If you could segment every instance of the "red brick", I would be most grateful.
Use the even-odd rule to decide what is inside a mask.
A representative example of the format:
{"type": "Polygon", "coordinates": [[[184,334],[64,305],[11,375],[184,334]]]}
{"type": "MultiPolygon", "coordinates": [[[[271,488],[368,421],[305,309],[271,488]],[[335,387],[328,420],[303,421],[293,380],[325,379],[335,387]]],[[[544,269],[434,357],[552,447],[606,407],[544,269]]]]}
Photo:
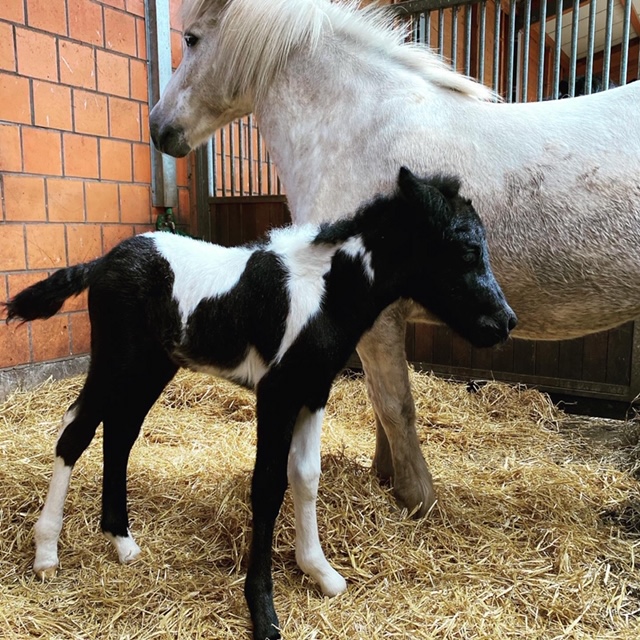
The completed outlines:
{"type": "Polygon", "coordinates": [[[148,88],[147,65],[145,61],[132,59],[130,62],[131,86],[131,98],[147,103],[148,99],[148,88]]]}
{"type": "Polygon", "coordinates": [[[68,313],[61,315],[57,315],[45,321],[36,321],[31,323],[33,353],[34,361],[38,362],[51,360],[68,356],[70,352],[69,323],[68,313]]]}
{"type": "Polygon", "coordinates": [[[150,190],[149,186],[120,184],[120,200],[121,216],[122,222],[145,224],[151,223],[151,215],[150,190]]]}
{"type": "Polygon", "coordinates": [[[176,181],[178,186],[189,186],[189,173],[191,158],[190,156],[184,158],[180,158],[176,160],[176,181]]]}
{"type": "Polygon", "coordinates": [[[125,97],[129,97],[129,63],[127,58],[120,55],[114,54],[105,51],[97,50],[97,57],[98,90],[103,93],[125,97]]]}
{"type": "Polygon", "coordinates": [[[4,322],[0,322],[0,368],[11,367],[28,363],[30,359],[29,334],[29,326],[26,324],[21,325],[14,323],[9,325],[4,322]]]}
{"type": "Polygon", "coordinates": [[[146,32],[145,19],[137,19],[136,22],[137,44],[138,58],[145,60],[147,59],[147,51],[146,32]]]}
{"type": "Polygon", "coordinates": [[[151,182],[151,152],[148,144],[133,144],[133,160],[134,182],[138,182],[150,184],[151,182]]]}
{"type": "Polygon", "coordinates": [[[65,133],[63,137],[64,172],[66,176],[82,177],[89,178],[97,178],[99,175],[98,162],[98,146],[96,138],[88,136],[75,134],[65,133]]]}
{"type": "Polygon", "coordinates": [[[91,330],[88,312],[70,313],[71,327],[71,353],[74,355],[90,353],[90,344],[91,330]]]}
{"type": "Polygon", "coordinates": [[[121,9],[125,9],[125,0],[101,0],[102,4],[108,5],[121,9]]]}
{"type": "Polygon", "coordinates": [[[120,224],[118,225],[106,225],[102,227],[103,237],[103,253],[105,253],[127,238],[128,238],[136,234],[135,233],[133,226],[120,224]]]}
{"type": "Polygon", "coordinates": [[[57,57],[55,37],[28,29],[16,28],[16,42],[18,71],[21,75],[48,80],[58,80],[57,65],[57,57]]]}
{"type": "Polygon", "coordinates": [[[140,104],[141,124],[141,141],[150,144],[149,116],[148,104],[140,104]]]}
{"type": "Polygon", "coordinates": [[[46,219],[44,187],[44,178],[13,175],[8,174],[3,177],[5,213],[6,219],[16,221],[37,221],[46,219]]]}
{"type": "Polygon", "coordinates": [[[118,141],[107,139],[100,139],[100,177],[107,180],[124,181],[130,182],[132,179],[131,143],[118,141]]]}
{"type": "Polygon", "coordinates": [[[141,17],[145,16],[144,0],[126,0],[126,10],[130,13],[134,14],[141,17]]]}
{"type": "Polygon", "coordinates": [[[60,79],[62,83],[68,84],[87,89],[96,89],[95,48],[66,40],[59,40],[58,46],[60,61],[60,79]]]}
{"type": "Polygon", "coordinates": [[[14,47],[14,43],[13,26],[7,23],[0,22],[0,69],[15,71],[16,67],[16,63],[14,47]]]}
{"type": "Polygon", "coordinates": [[[29,86],[29,79],[6,73],[0,73],[0,103],[0,120],[19,123],[31,123],[31,104],[29,86]]]}
{"type": "Polygon", "coordinates": [[[4,19],[10,21],[20,23],[24,23],[25,19],[24,14],[24,7],[23,0],[3,0],[0,3],[0,19],[4,19]]]}
{"type": "Polygon", "coordinates": [[[105,48],[109,49],[132,56],[136,56],[137,52],[136,41],[136,26],[134,17],[121,11],[105,8],[104,10],[105,32],[105,48]]]}
{"type": "Polygon", "coordinates": [[[60,224],[46,223],[48,224],[32,224],[26,226],[27,234],[27,265],[29,269],[40,269],[61,268],[67,264],[66,258],[65,235],[64,225],[60,224]]]}
{"type": "Polygon", "coordinates": [[[80,311],[88,309],[88,296],[87,291],[83,291],[80,295],[71,297],[66,300],[61,309],[61,312],[66,313],[64,312],[80,311]]]}
{"type": "Polygon", "coordinates": [[[98,222],[118,222],[120,218],[119,213],[119,204],[118,185],[114,183],[100,182],[86,182],[85,187],[86,207],[87,221],[98,222]]]}
{"type": "Polygon", "coordinates": [[[47,184],[48,220],[54,222],[64,222],[71,221],[75,222],[84,220],[84,186],[82,180],[72,180],[68,178],[58,179],[49,178],[47,184]]]}
{"type": "Polygon", "coordinates": [[[73,102],[75,129],[76,132],[103,136],[109,135],[108,124],[107,98],[99,94],[78,90],[74,90],[73,95],[73,102]]]}
{"type": "Polygon", "coordinates": [[[0,223],[0,271],[14,271],[26,269],[26,261],[24,243],[24,225],[18,224],[14,224],[0,223]]]}
{"type": "Polygon", "coordinates": [[[12,125],[0,125],[0,171],[12,171],[17,172],[22,171],[22,153],[19,127],[12,125]]]}
{"type": "Polygon", "coordinates": [[[89,0],[67,0],[68,10],[69,34],[73,39],[99,46],[103,46],[104,42],[103,35],[103,19],[101,6],[89,0]]]}
{"type": "Polygon", "coordinates": [[[134,233],[137,235],[155,231],[155,226],[151,224],[148,224],[144,225],[135,225],[134,228],[134,233]]]}
{"type": "Polygon", "coordinates": [[[179,213],[182,220],[191,222],[191,216],[190,193],[189,189],[179,189],[178,191],[179,213]]]}
{"type": "Polygon", "coordinates": [[[40,81],[33,81],[33,95],[35,122],[36,125],[52,129],[72,130],[71,102],[71,90],[67,87],[56,84],[40,81]]]}
{"type": "Polygon", "coordinates": [[[102,246],[101,225],[97,224],[69,224],[67,227],[67,243],[69,264],[75,264],[92,260],[102,255],[102,246]]]}
{"type": "Polygon", "coordinates": [[[174,0],[170,0],[169,4],[170,18],[170,27],[172,30],[181,31],[182,27],[182,20],[181,7],[182,3],[174,0]]]}
{"type": "Polygon", "coordinates": [[[52,33],[66,35],[67,31],[67,24],[65,8],[66,4],[65,0],[27,0],[28,24],[33,27],[52,33]]]}
{"type": "Polygon", "coordinates": [[[40,128],[33,128],[23,127],[22,135],[24,170],[27,173],[33,173],[55,175],[62,175],[62,165],[61,138],[58,132],[40,128]]]}
{"type": "Polygon", "coordinates": [[[139,141],[141,136],[140,115],[140,107],[138,103],[130,100],[112,97],[109,97],[109,103],[110,137],[139,141]]]}

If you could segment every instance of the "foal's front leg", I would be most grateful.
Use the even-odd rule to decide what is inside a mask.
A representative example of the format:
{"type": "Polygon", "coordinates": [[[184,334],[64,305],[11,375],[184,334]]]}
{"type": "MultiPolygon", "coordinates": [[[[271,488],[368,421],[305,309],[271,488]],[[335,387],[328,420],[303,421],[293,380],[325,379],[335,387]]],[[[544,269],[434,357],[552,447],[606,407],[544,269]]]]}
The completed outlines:
{"type": "Polygon", "coordinates": [[[257,427],[258,435],[256,461],[252,481],[251,501],[253,516],[252,539],[249,564],[245,584],[245,595],[253,623],[255,640],[272,640],[280,638],[279,625],[273,602],[272,561],[272,547],[275,522],[281,506],[287,485],[287,461],[295,422],[301,406],[292,404],[291,399],[278,390],[291,388],[283,384],[277,385],[263,379],[257,389],[257,427]]]}
{"type": "Polygon", "coordinates": [[[374,468],[382,480],[391,480],[394,493],[400,503],[417,516],[424,516],[435,500],[432,477],[421,453],[419,441],[415,429],[415,408],[409,380],[405,349],[405,329],[409,303],[402,301],[389,307],[381,314],[373,328],[361,340],[357,349],[366,374],[367,389],[376,415],[377,425],[377,439],[374,468]]]}
{"type": "Polygon", "coordinates": [[[311,413],[306,407],[301,410],[295,425],[288,461],[288,476],[294,502],[296,530],[296,560],[302,571],[317,581],[324,594],[331,597],[344,592],[347,586],[343,577],[331,567],[326,559],[320,544],[318,533],[316,505],[321,467],[321,433],[324,408],[311,413]]]}

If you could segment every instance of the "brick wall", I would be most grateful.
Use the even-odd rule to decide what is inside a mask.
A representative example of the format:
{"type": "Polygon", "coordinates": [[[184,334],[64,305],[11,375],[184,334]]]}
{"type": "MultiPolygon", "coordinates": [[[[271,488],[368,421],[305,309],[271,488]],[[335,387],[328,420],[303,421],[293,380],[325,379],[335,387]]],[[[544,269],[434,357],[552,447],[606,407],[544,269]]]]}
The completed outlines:
{"type": "MultiPolygon", "coordinates": [[[[143,0],[0,0],[0,301],[58,268],[100,256],[125,237],[153,228],[156,212],[151,208],[146,44],[143,0]]],[[[85,296],[71,301],[53,319],[16,326],[0,322],[0,372],[22,365],[63,360],[89,351],[89,328],[85,296]]],[[[178,214],[187,225],[190,220],[188,163],[179,163],[180,206],[178,214]]],[[[177,65],[180,50],[178,0],[172,3],[172,26],[177,65]]]]}

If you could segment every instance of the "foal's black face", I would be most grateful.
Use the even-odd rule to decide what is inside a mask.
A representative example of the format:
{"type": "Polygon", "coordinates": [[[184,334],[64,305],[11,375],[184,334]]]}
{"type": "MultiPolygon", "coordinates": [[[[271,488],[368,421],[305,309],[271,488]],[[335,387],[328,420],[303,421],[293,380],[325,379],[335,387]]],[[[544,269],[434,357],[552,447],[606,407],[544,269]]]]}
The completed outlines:
{"type": "Polygon", "coordinates": [[[428,212],[424,232],[415,235],[413,239],[413,264],[416,269],[410,283],[408,296],[433,313],[475,346],[488,347],[504,341],[517,323],[516,316],[507,303],[490,267],[486,239],[482,222],[469,201],[457,195],[457,183],[444,182],[427,188],[423,182],[414,194],[428,212]]]}

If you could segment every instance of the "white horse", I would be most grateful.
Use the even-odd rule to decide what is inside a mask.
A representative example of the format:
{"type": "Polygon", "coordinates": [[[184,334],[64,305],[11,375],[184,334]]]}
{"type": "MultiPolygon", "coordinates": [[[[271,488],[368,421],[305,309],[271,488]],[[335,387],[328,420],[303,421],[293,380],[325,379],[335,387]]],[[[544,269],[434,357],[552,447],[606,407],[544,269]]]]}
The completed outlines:
{"type": "MultiPolygon", "coordinates": [[[[439,171],[461,176],[463,194],[471,198],[486,225],[494,272],[519,320],[517,336],[533,339],[565,339],[613,327],[640,315],[640,100],[640,82],[594,95],[558,101],[518,104],[496,103],[490,90],[450,69],[429,49],[405,43],[404,32],[394,28],[384,12],[321,0],[187,0],[184,15],[184,58],[150,117],[153,140],[160,150],[175,156],[185,155],[234,118],[253,112],[275,161],[296,223],[337,219],[374,194],[392,192],[397,166],[404,164],[425,172],[439,171]]],[[[374,467],[381,478],[391,480],[397,497],[411,512],[424,515],[435,499],[431,476],[420,451],[404,350],[405,322],[432,320],[423,309],[403,301],[388,309],[358,347],[377,420],[377,442],[374,467]]],[[[297,544],[312,538],[301,529],[315,527],[315,510],[306,505],[297,544]]],[[[317,439],[320,433],[311,426],[300,430],[300,438],[317,439]]],[[[311,551],[321,567],[326,561],[318,545],[311,551]]],[[[319,580],[325,593],[335,592],[335,586],[319,580]]]]}

